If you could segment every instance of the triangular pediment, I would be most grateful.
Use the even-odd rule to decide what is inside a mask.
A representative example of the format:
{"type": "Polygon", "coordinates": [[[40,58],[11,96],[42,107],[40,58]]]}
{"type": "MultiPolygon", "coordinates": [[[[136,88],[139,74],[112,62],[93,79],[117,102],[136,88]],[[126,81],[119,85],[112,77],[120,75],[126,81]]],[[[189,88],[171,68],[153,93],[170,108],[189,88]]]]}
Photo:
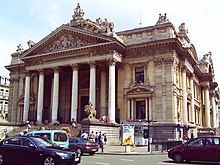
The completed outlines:
{"type": "Polygon", "coordinates": [[[114,41],[115,40],[110,37],[104,36],[97,34],[88,33],[88,31],[83,30],[72,27],[65,25],[63,25],[54,31],[39,42],[33,46],[23,53],[23,58],[31,56],[44,54],[60,52],[61,51],[66,51],[86,47],[99,45],[114,41]]]}
{"type": "Polygon", "coordinates": [[[141,83],[143,82],[139,83],[135,82],[131,84],[130,85],[128,91],[125,93],[129,94],[133,94],[146,93],[152,93],[153,91],[153,87],[148,83],[141,83]]]}

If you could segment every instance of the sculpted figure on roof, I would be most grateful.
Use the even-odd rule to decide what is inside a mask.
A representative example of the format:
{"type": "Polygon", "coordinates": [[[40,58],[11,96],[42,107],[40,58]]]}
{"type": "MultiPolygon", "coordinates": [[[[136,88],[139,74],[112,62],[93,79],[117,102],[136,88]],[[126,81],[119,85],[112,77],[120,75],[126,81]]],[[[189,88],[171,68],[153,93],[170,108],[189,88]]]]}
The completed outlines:
{"type": "Polygon", "coordinates": [[[72,17],[72,21],[71,19],[70,24],[71,26],[83,29],[94,32],[95,33],[102,33],[108,35],[113,35],[113,30],[114,26],[113,22],[108,22],[107,18],[106,17],[103,21],[100,17],[95,20],[96,21],[92,21],[89,19],[85,19],[83,18],[84,14],[84,12],[81,8],[78,2],[76,9],[75,7],[74,11],[74,15],[72,17]]]}
{"type": "Polygon", "coordinates": [[[180,23],[182,24],[178,27],[179,31],[178,33],[181,34],[187,34],[188,33],[188,29],[186,29],[185,24],[186,23],[180,23]]]}
{"type": "Polygon", "coordinates": [[[160,24],[169,22],[169,19],[167,17],[166,12],[163,16],[160,12],[159,17],[159,18],[156,24],[160,24]]]}
{"type": "Polygon", "coordinates": [[[75,7],[74,11],[74,15],[72,15],[72,19],[73,18],[70,22],[70,26],[71,25],[75,27],[80,26],[84,20],[83,18],[84,14],[84,12],[81,8],[78,2],[76,9],[75,7]]]}
{"type": "Polygon", "coordinates": [[[16,52],[20,52],[19,53],[23,51],[24,50],[21,44],[19,44],[18,46],[17,44],[17,48],[16,52]]]}

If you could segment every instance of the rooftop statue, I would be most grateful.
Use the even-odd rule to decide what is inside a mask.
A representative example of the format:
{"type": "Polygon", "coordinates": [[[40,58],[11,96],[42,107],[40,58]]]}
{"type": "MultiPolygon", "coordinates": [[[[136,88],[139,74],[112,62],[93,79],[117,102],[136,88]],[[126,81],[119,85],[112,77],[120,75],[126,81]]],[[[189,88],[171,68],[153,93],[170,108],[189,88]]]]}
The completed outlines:
{"type": "Polygon", "coordinates": [[[163,16],[160,12],[159,17],[159,18],[156,24],[160,24],[169,22],[169,19],[167,17],[166,12],[163,16]]]}
{"type": "Polygon", "coordinates": [[[182,24],[178,27],[179,31],[178,33],[181,34],[187,34],[188,33],[188,29],[186,29],[185,24],[186,23],[180,23],[182,24]]]}
{"type": "Polygon", "coordinates": [[[27,43],[29,47],[30,48],[34,46],[35,44],[35,42],[31,40],[30,39],[27,43]]]}
{"type": "Polygon", "coordinates": [[[202,61],[210,63],[212,62],[212,58],[211,57],[212,53],[210,52],[208,53],[203,55],[202,61]]]}
{"type": "Polygon", "coordinates": [[[70,26],[71,25],[75,27],[80,26],[83,20],[84,20],[83,17],[85,13],[84,12],[81,8],[78,2],[76,9],[75,7],[74,11],[74,15],[72,15],[72,19],[73,18],[70,22],[70,26]]]}
{"type": "Polygon", "coordinates": [[[82,19],[85,13],[84,12],[81,8],[78,2],[77,6],[74,11],[74,15],[72,16],[74,20],[75,19],[82,19]]]}
{"type": "Polygon", "coordinates": [[[109,21],[105,18],[103,21],[100,17],[95,20],[96,21],[92,21],[89,19],[84,19],[83,17],[85,13],[84,12],[81,8],[78,2],[76,9],[75,7],[74,11],[74,15],[72,17],[72,21],[71,19],[70,24],[71,26],[83,29],[94,32],[95,33],[100,33],[108,35],[113,35],[113,33],[114,23],[112,22],[107,22],[109,21]]]}
{"type": "Polygon", "coordinates": [[[21,44],[20,44],[16,46],[18,47],[17,48],[16,52],[19,52],[20,53],[24,50],[21,44]]]}

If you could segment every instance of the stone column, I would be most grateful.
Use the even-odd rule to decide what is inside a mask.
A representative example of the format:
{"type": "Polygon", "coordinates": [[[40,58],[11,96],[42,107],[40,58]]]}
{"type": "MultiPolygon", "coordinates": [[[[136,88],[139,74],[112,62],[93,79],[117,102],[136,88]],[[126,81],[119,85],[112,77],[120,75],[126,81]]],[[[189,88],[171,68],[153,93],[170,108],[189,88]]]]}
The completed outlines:
{"type": "Polygon", "coordinates": [[[152,99],[153,98],[149,97],[149,119],[152,120],[152,99]]]}
{"type": "Polygon", "coordinates": [[[131,114],[130,110],[131,112],[130,105],[130,101],[131,103],[130,99],[127,99],[127,118],[130,119],[131,119],[131,115],[130,112],[131,114]]]}
{"type": "Polygon", "coordinates": [[[188,123],[188,118],[187,103],[187,91],[186,76],[186,68],[183,68],[182,71],[182,83],[183,97],[183,121],[184,123],[188,123]]]}
{"type": "Polygon", "coordinates": [[[95,109],[96,107],[96,67],[95,62],[91,62],[89,63],[90,65],[90,81],[89,96],[89,103],[90,101],[95,109]]]}
{"type": "Polygon", "coordinates": [[[54,74],[53,87],[53,91],[52,106],[52,121],[53,123],[56,119],[57,120],[58,109],[59,95],[59,68],[54,68],[54,74]]]}
{"type": "Polygon", "coordinates": [[[103,68],[102,67],[101,74],[101,86],[100,97],[101,95],[100,102],[100,108],[101,106],[100,111],[100,116],[107,115],[106,112],[106,106],[107,108],[106,103],[106,70],[103,68]]]}
{"type": "Polygon", "coordinates": [[[115,107],[116,109],[115,104],[115,66],[117,61],[113,58],[111,59],[109,59],[109,98],[108,113],[109,118],[110,122],[115,123],[115,107]]]}
{"type": "Polygon", "coordinates": [[[27,121],[28,119],[29,107],[30,93],[30,76],[31,75],[27,74],[25,80],[25,89],[24,104],[23,117],[23,121],[27,121]]]}
{"type": "Polygon", "coordinates": [[[72,89],[71,104],[71,119],[74,118],[75,120],[76,121],[77,121],[77,117],[78,101],[78,67],[77,65],[73,65],[72,68],[72,89]]]}
{"type": "Polygon", "coordinates": [[[38,95],[37,110],[37,121],[40,123],[42,123],[42,118],[43,104],[44,96],[43,98],[44,94],[44,72],[41,70],[39,73],[39,78],[38,91],[38,95]]]}
{"type": "Polygon", "coordinates": [[[190,81],[191,95],[192,96],[191,101],[191,123],[192,121],[195,125],[195,111],[194,96],[194,85],[193,76],[192,74],[190,81]]]}
{"type": "Polygon", "coordinates": [[[149,103],[148,102],[149,98],[146,98],[145,101],[145,113],[146,111],[145,115],[146,114],[145,118],[147,121],[149,116],[147,115],[149,115],[148,112],[148,107],[149,103]]]}
{"type": "Polygon", "coordinates": [[[211,127],[210,120],[210,105],[209,90],[209,86],[207,85],[208,86],[204,86],[204,96],[205,94],[204,98],[205,97],[204,99],[205,103],[204,101],[205,107],[205,122],[206,120],[205,124],[206,122],[206,127],[211,127]]]}
{"type": "Polygon", "coordinates": [[[217,111],[216,107],[216,103],[215,100],[214,93],[212,93],[211,98],[212,104],[213,118],[213,128],[217,128],[218,127],[217,124],[217,116],[216,109],[217,111]]]}
{"type": "Polygon", "coordinates": [[[178,121],[178,112],[177,99],[177,95],[178,94],[174,93],[173,98],[174,102],[173,100],[174,104],[173,102],[173,119],[174,123],[177,123],[178,121]]]}
{"type": "MultiPolygon", "coordinates": [[[[23,77],[20,77],[19,80],[19,87],[18,96],[21,96],[23,94],[24,90],[24,81],[23,77]]],[[[20,106],[18,105],[17,111],[16,114],[16,120],[14,121],[21,121],[22,119],[22,117],[23,113],[21,116],[21,110],[22,110],[20,106]]],[[[13,91],[9,90],[11,94],[11,91],[13,94],[13,91]]]]}
{"type": "Polygon", "coordinates": [[[134,119],[134,99],[131,99],[131,110],[130,119],[134,119]]]}

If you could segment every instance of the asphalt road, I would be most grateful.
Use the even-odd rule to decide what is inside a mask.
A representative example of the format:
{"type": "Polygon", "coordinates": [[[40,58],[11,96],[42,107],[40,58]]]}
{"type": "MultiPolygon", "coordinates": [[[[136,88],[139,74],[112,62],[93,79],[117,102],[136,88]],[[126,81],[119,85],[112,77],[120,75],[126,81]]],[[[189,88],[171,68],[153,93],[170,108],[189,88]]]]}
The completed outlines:
{"type": "MultiPolygon", "coordinates": [[[[168,155],[103,155],[97,154],[93,156],[86,155],[82,156],[82,163],[81,161],[80,165],[177,165],[176,163],[175,163],[166,156],[168,155]]],[[[187,165],[218,165],[215,163],[189,163],[187,165]]],[[[180,162],[178,165],[185,165],[187,164],[185,163],[181,164],[180,162]]]]}

